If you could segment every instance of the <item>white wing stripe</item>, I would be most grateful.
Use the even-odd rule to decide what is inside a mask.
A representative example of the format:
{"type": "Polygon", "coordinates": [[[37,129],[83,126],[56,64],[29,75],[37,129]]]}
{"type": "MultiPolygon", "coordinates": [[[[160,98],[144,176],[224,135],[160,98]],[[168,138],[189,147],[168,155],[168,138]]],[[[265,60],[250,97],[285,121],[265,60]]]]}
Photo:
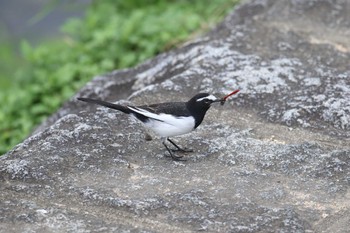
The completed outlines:
{"type": "Polygon", "coordinates": [[[186,119],[191,119],[190,121],[192,122],[192,117],[176,117],[169,114],[163,114],[165,113],[158,114],[152,113],[148,111],[141,108],[130,106],[128,106],[129,109],[147,117],[163,122],[166,124],[171,125],[178,127],[178,126],[182,124],[179,122],[185,122],[188,120],[186,119]]]}
{"type": "Polygon", "coordinates": [[[161,118],[160,115],[153,113],[150,112],[146,110],[136,107],[134,107],[128,106],[128,108],[138,113],[147,117],[162,121],[163,121],[165,120],[161,118]]]}

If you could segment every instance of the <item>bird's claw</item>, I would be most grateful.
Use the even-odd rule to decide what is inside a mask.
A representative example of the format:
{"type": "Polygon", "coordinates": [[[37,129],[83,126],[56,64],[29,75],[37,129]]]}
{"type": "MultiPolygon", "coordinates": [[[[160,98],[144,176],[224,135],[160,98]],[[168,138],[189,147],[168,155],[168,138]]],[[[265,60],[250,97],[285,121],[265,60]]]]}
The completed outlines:
{"type": "Polygon", "coordinates": [[[172,152],[181,152],[185,153],[194,152],[194,150],[193,149],[185,148],[177,148],[175,149],[171,149],[172,152]]]}
{"type": "Polygon", "coordinates": [[[170,153],[170,155],[166,155],[166,157],[172,157],[170,158],[174,161],[185,161],[188,160],[184,158],[184,156],[180,155],[182,156],[178,156],[173,153],[170,153]]]}
{"type": "Polygon", "coordinates": [[[174,160],[172,161],[185,161],[188,160],[183,157],[185,156],[177,156],[173,155],[170,157],[174,160]]]}

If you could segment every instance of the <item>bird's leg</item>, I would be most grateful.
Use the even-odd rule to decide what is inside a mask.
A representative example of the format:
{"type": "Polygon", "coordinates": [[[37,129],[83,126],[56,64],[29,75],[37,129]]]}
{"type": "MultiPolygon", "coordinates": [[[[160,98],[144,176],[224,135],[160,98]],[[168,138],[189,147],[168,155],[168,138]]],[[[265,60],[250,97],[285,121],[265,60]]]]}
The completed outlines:
{"type": "Polygon", "coordinates": [[[162,142],[165,147],[171,156],[171,158],[175,161],[185,160],[183,158],[182,160],[183,156],[176,156],[168,147],[165,142],[165,140],[162,141],[164,142],[162,142]]]}
{"type": "Polygon", "coordinates": [[[193,152],[193,149],[185,149],[181,148],[171,140],[168,138],[166,139],[178,149],[174,151],[188,152],[193,152]]]}

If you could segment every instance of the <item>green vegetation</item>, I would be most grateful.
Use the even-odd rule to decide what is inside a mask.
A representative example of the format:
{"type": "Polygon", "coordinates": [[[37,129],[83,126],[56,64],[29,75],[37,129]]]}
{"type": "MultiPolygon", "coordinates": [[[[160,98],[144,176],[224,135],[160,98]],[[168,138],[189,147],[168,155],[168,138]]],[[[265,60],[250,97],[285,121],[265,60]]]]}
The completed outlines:
{"type": "Polygon", "coordinates": [[[22,68],[15,68],[13,55],[7,46],[0,47],[0,51],[5,53],[7,63],[2,64],[7,67],[4,72],[0,74],[0,97],[1,101],[0,110],[0,154],[4,153],[27,136],[34,127],[55,111],[65,101],[94,76],[117,69],[133,66],[161,52],[171,48],[206,30],[220,20],[233,6],[238,1],[232,0],[134,0],[123,1],[106,0],[102,1],[94,1],[88,9],[83,19],[72,19],[67,21],[62,28],[64,36],[58,41],[42,44],[34,48],[24,40],[20,48],[24,58],[28,65],[16,64],[22,68]],[[11,71],[16,70],[15,74],[8,78],[10,66],[11,71]]]}

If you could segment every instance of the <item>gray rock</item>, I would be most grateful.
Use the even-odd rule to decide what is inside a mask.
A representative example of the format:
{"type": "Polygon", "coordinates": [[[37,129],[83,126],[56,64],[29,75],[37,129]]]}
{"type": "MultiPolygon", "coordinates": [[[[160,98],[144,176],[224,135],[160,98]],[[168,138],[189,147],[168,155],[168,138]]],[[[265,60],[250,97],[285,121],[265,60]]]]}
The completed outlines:
{"type": "Polygon", "coordinates": [[[124,103],[141,104],[175,100],[186,100],[197,92],[206,91],[222,96],[237,88],[242,90],[223,106],[217,105],[210,110],[201,126],[194,132],[175,139],[179,144],[193,147],[196,152],[186,155],[188,162],[175,162],[166,157],[166,152],[158,139],[146,141],[139,123],[118,112],[105,108],[78,102],[74,98],[46,122],[28,139],[0,158],[0,232],[189,232],[194,231],[223,232],[347,232],[350,219],[349,185],[350,181],[350,62],[350,28],[350,1],[304,0],[285,1],[259,0],[242,4],[210,33],[180,48],[158,56],[135,68],[118,71],[96,78],[80,91],[76,96],[86,96],[124,103]]]}

